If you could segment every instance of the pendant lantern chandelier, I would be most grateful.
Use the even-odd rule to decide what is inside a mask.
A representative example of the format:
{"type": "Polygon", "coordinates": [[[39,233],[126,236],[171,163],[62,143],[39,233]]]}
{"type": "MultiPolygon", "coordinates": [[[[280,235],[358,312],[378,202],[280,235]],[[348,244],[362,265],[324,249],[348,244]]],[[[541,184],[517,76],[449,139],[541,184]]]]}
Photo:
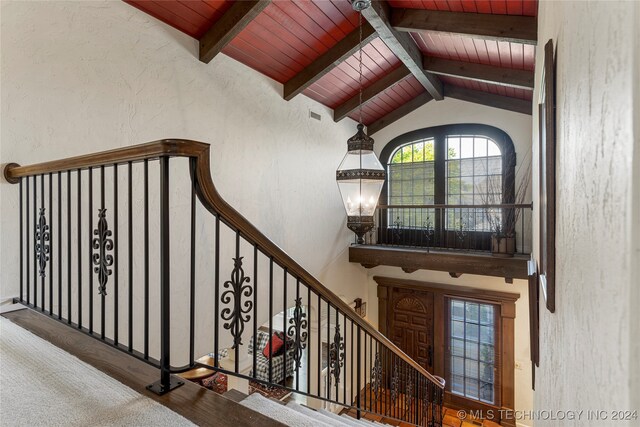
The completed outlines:
{"type": "Polygon", "coordinates": [[[362,11],[370,6],[371,0],[352,0],[353,9],[359,13],[359,29],[360,33],[359,56],[359,121],[356,134],[347,140],[348,150],[336,172],[336,178],[338,185],[347,214],[347,227],[357,235],[359,244],[364,243],[364,235],[374,227],[374,214],[385,179],[386,174],[384,169],[374,152],[374,140],[365,134],[362,119],[362,11]]]}

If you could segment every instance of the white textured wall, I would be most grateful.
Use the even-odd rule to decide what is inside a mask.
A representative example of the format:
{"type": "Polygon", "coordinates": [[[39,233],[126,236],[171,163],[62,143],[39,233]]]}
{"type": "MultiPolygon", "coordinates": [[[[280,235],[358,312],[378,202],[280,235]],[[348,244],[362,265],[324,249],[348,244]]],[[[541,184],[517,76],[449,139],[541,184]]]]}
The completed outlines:
{"type": "MultiPolygon", "coordinates": [[[[551,315],[541,303],[540,336],[541,361],[537,376],[535,408],[541,410],[601,410],[608,411],[639,409],[638,404],[638,305],[640,301],[638,290],[638,226],[640,219],[638,204],[638,134],[634,151],[633,118],[634,112],[637,132],[638,106],[639,5],[635,2],[540,2],[538,43],[542,46],[552,37],[557,48],[557,128],[556,313],[551,315]],[[635,212],[632,208],[632,182],[635,189],[635,212]],[[636,92],[635,111],[633,99],[634,87],[636,92]],[[631,351],[631,342],[635,343],[635,353],[631,351]],[[635,155],[635,179],[632,170],[635,155]]],[[[574,425],[639,425],[637,420],[627,424],[610,420],[600,421],[583,418],[574,425]]],[[[540,84],[544,53],[538,48],[536,59],[536,85],[540,84]]],[[[533,129],[535,142],[537,138],[537,124],[533,129]]],[[[550,421],[546,425],[557,425],[557,421],[550,421]]],[[[534,143],[535,158],[538,144],[534,143]]]]}
{"type": "MultiPolygon", "coordinates": [[[[302,95],[289,102],[282,99],[282,86],[222,54],[206,65],[197,60],[198,42],[121,1],[53,2],[1,1],[1,163],[14,162],[24,165],[172,137],[198,140],[212,144],[211,162],[213,179],[222,196],[295,259],[339,295],[351,300],[366,293],[366,276],[361,267],[347,262],[347,247],[353,236],[345,227],[346,217],[335,181],[335,170],[346,151],[346,139],[356,131],[351,120],[333,123],[331,111],[302,95]],[[308,117],[310,108],[322,115],[321,123],[308,117]]],[[[0,295],[3,299],[18,295],[18,186],[0,183],[0,295]]],[[[175,211],[189,205],[177,196],[172,207],[175,211]]],[[[180,244],[187,249],[184,231],[180,244]]],[[[173,276],[185,270],[174,269],[173,276]]],[[[200,233],[206,239],[210,232],[200,233]]]]}
{"type": "MultiPolygon", "coordinates": [[[[377,293],[377,283],[372,279],[374,275],[403,278],[431,282],[519,293],[521,298],[516,302],[515,337],[515,360],[519,367],[515,372],[515,409],[524,411],[533,409],[533,392],[531,388],[531,365],[530,360],[528,299],[527,282],[522,280],[514,280],[514,284],[505,284],[504,279],[464,274],[458,279],[451,278],[447,272],[419,271],[409,274],[403,272],[400,268],[390,267],[377,267],[368,271],[369,277],[369,297],[368,316],[370,321],[377,325],[378,320],[377,293]]],[[[452,99],[436,102],[432,101],[371,136],[376,140],[375,150],[379,153],[388,142],[399,135],[418,129],[433,126],[460,123],[480,123],[494,126],[506,132],[513,140],[517,155],[517,170],[522,162],[530,161],[531,133],[531,116],[506,111],[452,99]]],[[[520,424],[529,425],[530,421],[524,420],[520,424]]]]}

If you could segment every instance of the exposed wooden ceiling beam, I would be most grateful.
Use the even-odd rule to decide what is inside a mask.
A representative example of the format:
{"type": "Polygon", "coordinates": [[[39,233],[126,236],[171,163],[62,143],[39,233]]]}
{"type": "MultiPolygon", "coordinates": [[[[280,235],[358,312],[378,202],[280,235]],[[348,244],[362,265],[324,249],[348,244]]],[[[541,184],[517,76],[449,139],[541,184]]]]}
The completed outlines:
{"type": "Polygon", "coordinates": [[[432,57],[424,57],[424,69],[432,73],[464,78],[489,83],[496,83],[507,86],[526,89],[533,89],[534,85],[534,72],[532,71],[503,68],[494,66],[432,57]]]}
{"type": "Polygon", "coordinates": [[[443,32],[467,35],[471,37],[537,45],[537,17],[506,15],[437,11],[418,9],[392,9],[391,16],[391,25],[395,30],[405,32],[414,31],[430,31],[443,32]]]}
{"type": "Polygon", "coordinates": [[[467,89],[447,84],[444,88],[445,92],[445,97],[449,97],[461,100],[507,110],[530,115],[532,114],[532,101],[516,98],[498,95],[493,94],[481,91],[467,89]]]}
{"type": "Polygon", "coordinates": [[[377,120],[367,127],[367,134],[371,135],[375,133],[425,104],[432,100],[433,98],[430,94],[425,92],[415,98],[389,113],[383,117],[377,120]]]}
{"type": "MultiPolygon", "coordinates": [[[[362,90],[362,102],[363,104],[374,98],[382,92],[405,78],[412,73],[403,65],[392,71],[362,90]]],[[[339,121],[346,117],[358,108],[360,100],[359,97],[359,93],[334,109],[334,121],[339,121]]]]}
{"type": "Polygon", "coordinates": [[[373,27],[386,45],[404,64],[434,99],[439,100],[443,99],[442,83],[438,77],[432,74],[425,72],[422,66],[422,54],[412,38],[409,34],[399,32],[391,28],[390,19],[390,8],[386,1],[380,0],[374,0],[371,6],[363,11],[362,14],[373,27]]]}
{"type": "MultiPolygon", "coordinates": [[[[359,29],[357,28],[344,38],[284,84],[284,99],[290,100],[329,72],[353,54],[359,50],[359,29]]],[[[363,22],[362,33],[362,42],[363,46],[367,44],[377,37],[375,31],[371,25],[363,22]]]]}
{"type": "Polygon", "coordinates": [[[200,40],[200,51],[199,55],[202,62],[208,63],[230,42],[259,14],[268,6],[271,0],[248,0],[244,1],[235,1],[232,5],[217,22],[216,21],[200,40]]]}

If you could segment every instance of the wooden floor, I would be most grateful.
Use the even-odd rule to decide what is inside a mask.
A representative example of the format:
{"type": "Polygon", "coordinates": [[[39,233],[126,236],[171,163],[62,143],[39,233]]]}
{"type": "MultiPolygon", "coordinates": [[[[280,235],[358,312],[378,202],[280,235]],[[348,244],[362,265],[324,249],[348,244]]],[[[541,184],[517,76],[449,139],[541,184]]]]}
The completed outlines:
{"type": "Polygon", "coordinates": [[[147,364],[57,321],[30,309],[24,309],[3,314],[4,317],[84,361],[136,391],[164,405],[198,425],[203,426],[282,426],[282,424],[247,408],[229,399],[190,382],[162,396],[145,390],[147,385],[159,379],[159,370],[147,364]]]}

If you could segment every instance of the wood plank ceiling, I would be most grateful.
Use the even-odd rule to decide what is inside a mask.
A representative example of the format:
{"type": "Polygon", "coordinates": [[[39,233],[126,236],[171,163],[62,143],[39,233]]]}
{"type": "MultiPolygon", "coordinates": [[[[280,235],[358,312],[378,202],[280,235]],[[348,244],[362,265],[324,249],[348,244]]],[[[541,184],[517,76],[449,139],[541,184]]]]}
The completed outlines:
{"type": "MultiPolygon", "coordinates": [[[[363,13],[363,122],[372,134],[427,102],[451,97],[523,113],[531,114],[534,63],[537,27],[537,0],[374,0],[372,6],[363,13]]],[[[358,15],[347,0],[124,0],[129,4],[195,38],[200,41],[200,61],[210,62],[220,51],[284,85],[283,97],[287,100],[303,94],[333,109],[336,122],[348,116],[358,121],[358,15]]]]}

